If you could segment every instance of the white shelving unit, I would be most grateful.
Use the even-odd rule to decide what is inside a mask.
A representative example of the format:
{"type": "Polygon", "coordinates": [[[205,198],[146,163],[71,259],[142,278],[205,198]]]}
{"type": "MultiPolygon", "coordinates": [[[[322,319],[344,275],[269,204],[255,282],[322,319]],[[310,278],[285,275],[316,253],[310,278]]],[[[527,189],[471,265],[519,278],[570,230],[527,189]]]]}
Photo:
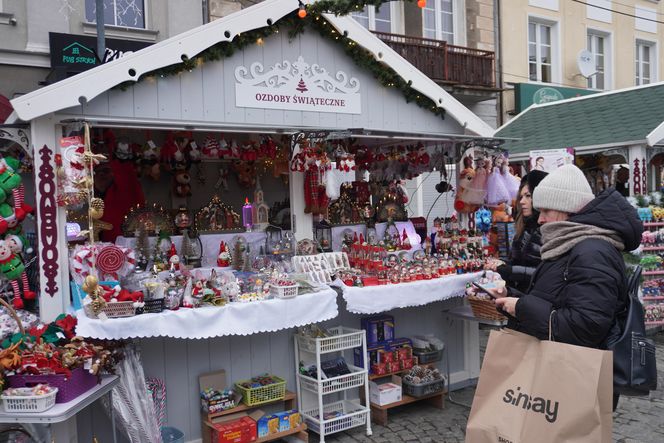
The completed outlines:
{"type": "Polygon", "coordinates": [[[369,399],[368,371],[366,359],[362,368],[347,363],[352,360],[352,350],[361,346],[366,356],[366,331],[339,326],[329,329],[330,336],[322,338],[312,338],[295,334],[295,357],[296,369],[301,361],[306,365],[316,364],[317,378],[296,373],[296,382],[299,407],[309,429],[319,434],[321,443],[325,442],[325,436],[338,432],[365,425],[367,436],[372,436],[369,404],[368,400],[363,403],[358,399],[348,397],[352,389],[364,389],[364,398],[369,399]],[[320,359],[323,355],[332,359],[343,355],[351,373],[326,379],[321,369],[321,362],[329,358],[320,359]],[[343,399],[325,397],[331,394],[336,394],[343,399]]]}

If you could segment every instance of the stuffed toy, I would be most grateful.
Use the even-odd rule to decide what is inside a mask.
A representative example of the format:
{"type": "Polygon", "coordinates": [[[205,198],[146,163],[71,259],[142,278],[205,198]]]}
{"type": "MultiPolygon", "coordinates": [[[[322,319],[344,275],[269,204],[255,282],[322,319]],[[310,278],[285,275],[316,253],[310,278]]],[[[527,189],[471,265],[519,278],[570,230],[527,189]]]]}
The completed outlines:
{"type": "Polygon", "coordinates": [[[185,170],[178,170],[174,176],[174,188],[175,194],[179,197],[188,197],[192,195],[191,190],[191,185],[190,183],[191,179],[189,173],[185,170]]]}
{"type": "Polygon", "coordinates": [[[220,144],[217,140],[213,135],[208,135],[204,141],[203,145],[202,154],[207,158],[215,159],[221,157],[220,150],[220,144]]]}
{"type": "MultiPolygon", "coordinates": [[[[33,212],[33,208],[24,202],[24,196],[25,192],[21,177],[18,173],[20,161],[12,157],[0,158],[0,189],[2,190],[0,194],[0,202],[4,202],[7,196],[11,191],[13,198],[14,212],[19,221],[25,219],[26,215],[33,212]]],[[[0,234],[2,226],[0,222],[0,234]]]]}
{"type": "Polygon", "coordinates": [[[473,212],[477,209],[477,205],[470,202],[468,200],[470,193],[469,188],[471,183],[475,177],[475,171],[472,167],[472,160],[467,156],[464,160],[465,169],[460,172],[458,185],[457,188],[457,193],[455,197],[454,206],[455,210],[460,213],[468,213],[473,212]]]}
{"type": "Polygon", "coordinates": [[[18,227],[19,221],[17,217],[16,217],[14,209],[10,205],[6,203],[0,203],[0,234],[4,234],[9,229],[18,227]]]}
{"type": "Polygon", "coordinates": [[[159,165],[160,150],[152,140],[148,140],[142,150],[140,157],[141,176],[148,177],[155,181],[160,180],[160,163],[159,165]]]}
{"type": "Polygon", "coordinates": [[[0,274],[9,279],[13,289],[13,306],[17,309],[22,309],[24,305],[20,292],[18,280],[21,280],[23,287],[23,297],[27,300],[32,300],[36,298],[36,293],[30,290],[24,264],[22,260],[17,255],[13,253],[8,242],[2,240],[0,243],[0,274]]]}
{"type": "Polygon", "coordinates": [[[228,250],[228,248],[225,242],[221,241],[220,244],[219,253],[217,257],[217,267],[229,267],[231,263],[231,256],[228,250]]]}

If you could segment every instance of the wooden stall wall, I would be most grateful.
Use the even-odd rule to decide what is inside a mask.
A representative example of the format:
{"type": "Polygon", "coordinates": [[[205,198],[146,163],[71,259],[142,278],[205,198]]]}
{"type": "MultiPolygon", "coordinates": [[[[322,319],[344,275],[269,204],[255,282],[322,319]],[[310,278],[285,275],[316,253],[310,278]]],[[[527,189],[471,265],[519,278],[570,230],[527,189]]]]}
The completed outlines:
{"type": "MultiPolygon", "coordinates": [[[[287,389],[295,391],[295,369],[293,335],[296,329],[291,329],[272,333],[216,338],[205,340],[188,340],[164,338],[140,339],[144,370],[147,377],[156,377],[165,380],[167,391],[167,410],[168,424],[185,432],[185,441],[197,441],[201,438],[200,421],[200,401],[198,395],[198,375],[212,370],[225,369],[228,381],[236,381],[267,372],[287,379],[287,389]]],[[[470,379],[477,377],[477,373],[468,366],[467,354],[477,353],[476,341],[469,337],[468,330],[471,326],[461,321],[451,322],[441,313],[461,303],[461,298],[419,307],[395,310],[388,313],[394,316],[397,337],[407,337],[419,334],[434,334],[446,342],[446,353],[449,353],[452,384],[463,385],[470,379]]],[[[92,441],[92,436],[98,436],[100,443],[111,441],[110,421],[99,406],[95,406],[80,413],[78,423],[79,441],[92,441]]],[[[351,314],[344,310],[345,302],[339,296],[340,316],[324,324],[329,326],[340,325],[356,328],[360,327],[360,315],[351,314]]],[[[445,372],[445,360],[437,364],[441,371],[445,372]]]]}

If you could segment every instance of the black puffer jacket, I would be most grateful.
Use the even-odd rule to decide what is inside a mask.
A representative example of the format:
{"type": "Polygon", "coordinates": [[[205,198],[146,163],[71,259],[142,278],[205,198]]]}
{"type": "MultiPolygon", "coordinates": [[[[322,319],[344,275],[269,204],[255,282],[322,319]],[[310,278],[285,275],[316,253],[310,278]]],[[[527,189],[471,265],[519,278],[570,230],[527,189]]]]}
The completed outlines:
{"type": "MultiPolygon", "coordinates": [[[[536,271],[527,294],[513,289],[509,294],[518,298],[514,317],[510,319],[509,327],[542,339],[547,339],[550,317],[554,341],[596,348],[601,348],[616,314],[624,308],[627,298],[625,268],[621,253],[607,241],[591,238],[579,243],[565,254],[552,260],[544,260],[536,271]]],[[[572,215],[568,221],[591,225],[615,231],[622,237],[626,250],[631,251],[639,246],[643,227],[635,209],[614,189],[607,189],[577,214],[572,215]]]]}
{"type": "Polygon", "coordinates": [[[535,270],[541,261],[540,252],[542,242],[541,235],[537,221],[537,216],[527,218],[525,228],[521,235],[514,239],[511,247],[509,260],[506,264],[498,267],[497,271],[509,286],[521,291],[527,290],[535,270]]]}

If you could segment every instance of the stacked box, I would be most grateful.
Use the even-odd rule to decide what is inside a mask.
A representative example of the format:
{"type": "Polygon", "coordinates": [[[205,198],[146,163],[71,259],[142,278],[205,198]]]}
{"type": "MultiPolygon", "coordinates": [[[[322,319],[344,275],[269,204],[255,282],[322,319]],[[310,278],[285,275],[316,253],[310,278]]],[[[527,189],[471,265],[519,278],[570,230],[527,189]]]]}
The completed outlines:
{"type": "Polygon", "coordinates": [[[376,316],[365,317],[361,319],[361,327],[366,331],[367,345],[371,346],[372,345],[386,343],[395,338],[395,325],[393,316],[387,315],[378,315],[376,316]]]}

